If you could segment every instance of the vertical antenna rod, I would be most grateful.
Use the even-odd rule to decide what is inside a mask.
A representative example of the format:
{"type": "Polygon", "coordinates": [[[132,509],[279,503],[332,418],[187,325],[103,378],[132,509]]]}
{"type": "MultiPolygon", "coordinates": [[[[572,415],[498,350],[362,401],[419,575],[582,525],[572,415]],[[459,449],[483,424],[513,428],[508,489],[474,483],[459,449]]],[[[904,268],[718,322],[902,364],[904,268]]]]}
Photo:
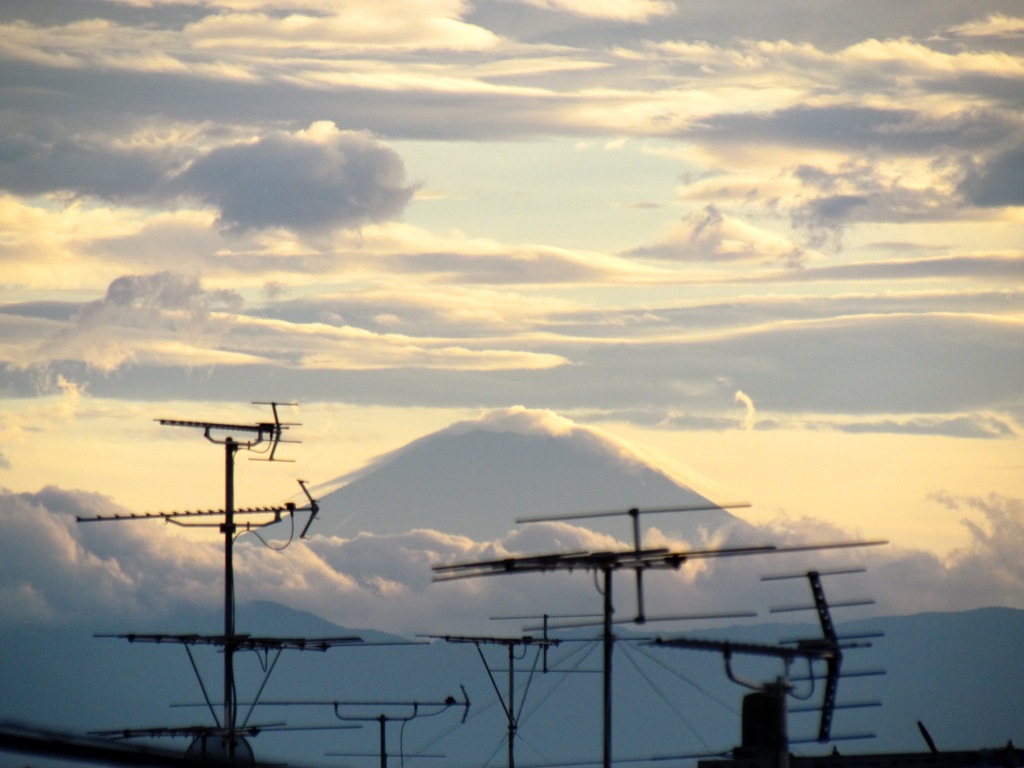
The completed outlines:
{"type": "Polygon", "coordinates": [[[233,758],[236,709],[234,698],[234,678],[233,659],[236,648],[234,643],[235,631],[234,581],[233,560],[233,543],[236,530],[234,519],[234,459],[239,445],[229,436],[224,442],[225,450],[225,517],[221,530],[224,535],[225,545],[225,570],[224,625],[225,640],[224,653],[224,722],[227,733],[226,755],[229,761],[233,758]]]}
{"type": "MultiPolygon", "coordinates": [[[[602,568],[603,578],[604,615],[603,620],[603,747],[602,755],[603,768],[611,768],[612,756],[612,663],[614,636],[612,628],[612,615],[614,611],[612,600],[612,563],[605,563],[602,568]]],[[[639,569],[637,573],[639,578],[639,569]]]]}

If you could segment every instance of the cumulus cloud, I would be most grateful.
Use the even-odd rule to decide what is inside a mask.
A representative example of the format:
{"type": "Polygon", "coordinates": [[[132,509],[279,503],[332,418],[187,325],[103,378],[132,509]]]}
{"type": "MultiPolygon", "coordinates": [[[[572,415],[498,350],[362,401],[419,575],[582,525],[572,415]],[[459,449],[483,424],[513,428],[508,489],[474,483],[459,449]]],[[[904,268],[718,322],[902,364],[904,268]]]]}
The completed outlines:
{"type": "Polygon", "coordinates": [[[303,233],[317,233],[339,228],[353,229],[399,216],[412,197],[417,185],[406,182],[404,165],[397,153],[367,132],[339,130],[331,121],[320,121],[296,132],[274,131],[248,142],[207,135],[198,129],[173,131],[158,136],[140,127],[137,134],[115,142],[109,135],[78,134],[56,126],[45,135],[34,135],[14,130],[0,142],[0,188],[28,196],[60,192],[108,199],[131,205],[169,203],[182,193],[216,209],[223,226],[236,231],[284,228],[303,233]]]}
{"type": "Polygon", "coordinates": [[[189,357],[212,362],[216,356],[204,356],[200,348],[189,348],[184,339],[201,339],[217,333],[218,324],[214,317],[215,310],[241,308],[241,296],[230,290],[206,290],[197,278],[170,272],[160,272],[143,275],[124,275],[111,282],[103,299],[85,304],[66,326],[30,353],[30,364],[64,360],[81,360],[97,368],[110,371],[136,358],[184,361],[189,357]]]}
{"type": "Polygon", "coordinates": [[[783,234],[752,225],[737,217],[723,212],[715,205],[711,204],[689,216],[660,242],[631,250],[626,255],[684,261],[704,261],[716,263],[747,262],[766,264],[780,264],[791,267],[800,266],[810,254],[783,234]]]}
{"type": "Polygon", "coordinates": [[[948,508],[965,513],[962,523],[971,535],[971,543],[951,554],[948,569],[952,576],[949,597],[950,603],[979,594],[985,595],[994,604],[1012,604],[1007,602],[1017,599],[1024,579],[1024,565],[1018,555],[1024,542],[1024,500],[994,494],[984,497],[971,496],[967,497],[956,496],[946,493],[936,493],[933,498],[948,508]]]}
{"type": "Polygon", "coordinates": [[[394,151],[366,132],[341,131],[330,121],[320,121],[297,133],[277,132],[253,142],[219,147],[196,159],[179,178],[181,189],[218,208],[220,221],[229,228],[241,230],[282,227],[302,232],[316,233],[336,228],[351,229],[398,216],[414,194],[415,186],[406,183],[403,161],[394,151]]]}
{"type": "MultiPolygon", "coordinates": [[[[544,523],[525,527],[488,542],[425,529],[390,535],[361,534],[353,538],[318,535],[277,552],[265,548],[251,536],[241,536],[235,547],[239,599],[270,599],[313,612],[344,625],[402,632],[429,631],[443,615],[446,627],[478,630],[499,604],[504,609],[578,613],[583,605],[599,609],[600,599],[587,575],[564,573],[486,577],[446,583],[432,583],[432,566],[550,552],[628,549],[629,543],[567,523],[544,523]]],[[[74,517],[127,512],[101,496],[50,487],[35,494],[0,492],[0,527],[5,555],[0,561],[0,610],[6,622],[27,623],[157,617],[181,605],[219,606],[222,596],[222,542],[186,539],[151,521],[76,523],[74,517]]],[[[908,613],[923,610],[958,610],[989,605],[1023,607],[1024,573],[1018,555],[1024,540],[1024,507],[1021,500],[996,496],[964,499],[940,495],[936,499],[970,516],[964,522],[972,536],[971,543],[945,561],[924,552],[889,547],[719,559],[693,559],[677,571],[654,571],[646,581],[651,610],[678,614],[681,599],[689,612],[762,608],[766,599],[759,577],[767,572],[799,569],[809,562],[820,569],[863,562],[868,568],[867,580],[856,586],[877,599],[882,613],[908,613]]],[[[645,531],[645,543],[685,551],[712,546],[831,544],[857,541],[857,534],[811,519],[781,518],[767,525],[738,524],[713,540],[685,541],[650,528],[645,531]]],[[[630,589],[624,582],[618,612],[627,617],[633,609],[630,589]]],[[[279,527],[262,529],[265,536],[287,537],[279,527]]]]}
{"type": "Polygon", "coordinates": [[[97,614],[108,616],[163,607],[187,594],[200,599],[209,592],[203,585],[216,578],[216,561],[202,556],[201,547],[188,553],[188,569],[177,574],[171,583],[161,577],[174,569],[185,553],[171,539],[160,544],[137,535],[137,529],[127,528],[111,532],[108,539],[97,539],[75,523],[75,515],[93,516],[102,512],[127,512],[100,495],[65,491],[51,486],[35,494],[0,493],[0,518],[5,552],[0,570],[0,613],[9,621],[42,620],[48,622],[81,620],[97,614]]]}
{"type": "Polygon", "coordinates": [[[941,220],[955,215],[955,169],[929,165],[920,166],[907,162],[894,164],[861,160],[845,162],[832,169],[803,163],[792,172],[803,190],[789,203],[792,224],[807,232],[813,244],[818,245],[828,242],[838,249],[845,228],[850,224],[862,222],[904,222],[914,220],[941,220]]]}

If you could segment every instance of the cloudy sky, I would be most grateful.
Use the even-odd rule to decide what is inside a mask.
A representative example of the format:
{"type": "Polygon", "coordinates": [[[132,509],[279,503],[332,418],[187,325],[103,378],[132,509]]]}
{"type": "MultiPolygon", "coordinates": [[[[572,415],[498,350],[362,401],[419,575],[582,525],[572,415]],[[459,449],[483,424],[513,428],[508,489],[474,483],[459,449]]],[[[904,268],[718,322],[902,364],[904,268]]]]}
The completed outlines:
{"type": "MultiPolygon", "coordinates": [[[[773,526],[804,518],[914,548],[932,567],[978,565],[1020,531],[1024,490],[1024,19],[1018,1],[694,2],[687,0],[178,0],[0,0],[0,479],[9,515],[117,504],[136,511],[216,506],[223,496],[219,456],[197,434],[160,427],[154,417],[252,422],[267,418],[251,401],[296,401],[293,464],[239,466],[239,503],[271,504],[295,497],[295,478],[325,483],[415,439],[488,410],[525,405],[631,442],[676,471],[695,471],[718,498],[750,500],[747,520],[773,526]]],[[[107,562],[59,520],[34,525],[10,518],[19,534],[84,569],[107,562]]],[[[32,591],[8,572],[6,607],[29,605],[32,591]]],[[[1013,602],[1017,572],[991,602],[1013,602]]]]}

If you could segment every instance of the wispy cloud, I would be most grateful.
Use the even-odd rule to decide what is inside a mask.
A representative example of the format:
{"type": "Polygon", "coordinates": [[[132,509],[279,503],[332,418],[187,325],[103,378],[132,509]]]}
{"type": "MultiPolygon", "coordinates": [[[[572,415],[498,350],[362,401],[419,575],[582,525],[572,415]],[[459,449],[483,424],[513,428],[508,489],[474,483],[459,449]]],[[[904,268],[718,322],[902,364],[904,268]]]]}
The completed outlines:
{"type": "Polygon", "coordinates": [[[757,421],[757,414],[752,398],[741,390],[737,390],[734,397],[735,401],[742,404],[746,411],[742,424],[744,429],[751,430],[755,428],[757,421]]]}

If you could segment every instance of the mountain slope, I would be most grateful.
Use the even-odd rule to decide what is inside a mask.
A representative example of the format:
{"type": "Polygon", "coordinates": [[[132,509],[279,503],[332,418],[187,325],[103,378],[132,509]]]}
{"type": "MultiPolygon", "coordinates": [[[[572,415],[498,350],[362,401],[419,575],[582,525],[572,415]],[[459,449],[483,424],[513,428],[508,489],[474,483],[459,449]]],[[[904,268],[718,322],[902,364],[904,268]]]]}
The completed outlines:
{"type": "MultiPolygon", "coordinates": [[[[459,424],[423,438],[379,460],[371,469],[322,499],[320,532],[347,535],[358,532],[395,533],[415,528],[431,528],[484,541],[505,534],[522,517],[650,507],[708,505],[710,500],[594,431],[573,425],[573,429],[550,430],[539,417],[523,430],[521,417],[530,411],[512,410],[509,418],[459,424]]],[[[700,528],[715,529],[733,517],[718,510],[658,519],[657,524],[673,526],[689,539],[697,535],[700,528]]],[[[627,522],[608,525],[587,522],[589,527],[624,538],[628,533],[627,522]]]]}

